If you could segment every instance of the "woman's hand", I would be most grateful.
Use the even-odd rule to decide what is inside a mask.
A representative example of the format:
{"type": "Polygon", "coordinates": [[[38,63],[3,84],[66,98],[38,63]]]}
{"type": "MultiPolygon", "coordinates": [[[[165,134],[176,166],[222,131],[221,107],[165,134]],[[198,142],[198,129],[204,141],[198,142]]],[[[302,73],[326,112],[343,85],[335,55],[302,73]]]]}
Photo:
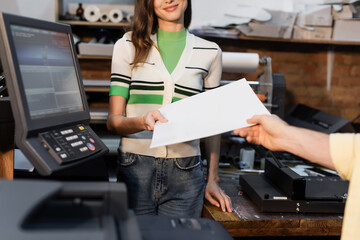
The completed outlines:
{"type": "Polygon", "coordinates": [[[221,208],[223,212],[232,212],[232,205],[230,197],[222,190],[216,181],[213,181],[209,180],[206,186],[205,193],[205,198],[212,204],[216,206],[221,208]]]}
{"type": "Polygon", "coordinates": [[[152,131],[154,130],[154,126],[156,121],[159,121],[163,123],[166,123],[168,120],[164,118],[160,112],[161,111],[155,110],[150,112],[149,112],[143,115],[144,129],[147,130],[152,131]]]}

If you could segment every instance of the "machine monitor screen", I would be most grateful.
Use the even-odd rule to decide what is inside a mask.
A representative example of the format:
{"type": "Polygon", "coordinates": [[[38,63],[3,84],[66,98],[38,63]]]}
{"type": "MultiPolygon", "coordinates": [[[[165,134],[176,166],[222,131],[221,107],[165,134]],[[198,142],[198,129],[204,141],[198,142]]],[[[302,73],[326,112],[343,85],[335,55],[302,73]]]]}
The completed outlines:
{"type": "Polygon", "coordinates": [[[16,102],[21,118],[25,121],[26,129],[31,131],[61,124],[84,120],[90,118],[85,92],[84,91],[73,41],[71,27],[68,25],[29,18],[4,13],[0,13],[0,40],[4,43],[0,47],[3,50],[1,54],[4,70],[9,70],[6,77],[10,92],[9,93],[12,103],[16,102]]]}
{"type": "Polygon", "coordinates": [[[105,154],[108,150],[101,140],[89,126],[90,115],[85,93],[82,82],[70,25],[17,16],[0,12],[0,50],[1,62],[4,69],[7,87],[10,99],[11,107],[15,122],[15,141],[17,145],[39,173],[43,175],[49,175],[56,171],[71,167],[98,157],[105,154]]]}
{"type": "Polygon", "coordinates": [[[10,27],[21,76],[22,81],[24,88],[27,105],[31,119],[35,119],[66,114],[67,113],[82,111],[84,110],[78,83],[77,76],[69,37],[67,33],[29,27],[15,24],[11,24],[10,27]]]}

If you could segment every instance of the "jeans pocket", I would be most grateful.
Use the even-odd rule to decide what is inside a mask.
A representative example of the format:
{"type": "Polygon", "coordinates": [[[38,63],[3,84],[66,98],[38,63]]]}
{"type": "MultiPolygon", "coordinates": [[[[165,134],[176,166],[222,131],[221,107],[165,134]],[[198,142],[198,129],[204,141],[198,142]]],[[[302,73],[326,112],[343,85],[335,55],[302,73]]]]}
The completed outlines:
{"type": "Polygon", "coordinates": [[[118,160],[119,165],[126,167],[126,166],[130,166],[134,164],[138,158],[139,157],[135,154],[126,152],[121,152],[118,160]]]}
{"type": "Polygon", "coordinates": [[[178,169],[179,168],[181,170],[190,170],[195,168],[201,165],[201,160],[200,156],[194,156],[196,157],[178,158],[174,158],[174,162],[178,169]]]}

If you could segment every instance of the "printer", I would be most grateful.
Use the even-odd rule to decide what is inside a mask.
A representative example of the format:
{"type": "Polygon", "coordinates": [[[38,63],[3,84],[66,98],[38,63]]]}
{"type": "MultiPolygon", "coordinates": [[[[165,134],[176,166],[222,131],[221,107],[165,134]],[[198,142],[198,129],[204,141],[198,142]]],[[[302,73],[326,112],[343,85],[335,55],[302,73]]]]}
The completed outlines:
{"type": "Polygon", "coordinates": [[[195,218],[179,218],[163,216],[135,216],[134,212],[127,207],[127,199],[126,188],[123,183],[95,182],[66,182],[31,180],[16,180],[12,181],[2,180],[0,184],[0,225],[1,239],[8,240],[16,239],[29,240],[73,240],[152,240],[172,239],[176,240],[191,239],[223,240],[232,239],[229,233],[217,222],[209,219],[195,218]]]}
{"type": "Polygon", "coordinates": [[[243,190],[257,206],[263,212],[285,212],[308,213],[343,213],[347,197],[347,193],[349,182],[341,179],[337,174],[317,168],[308,168],[304,169],[304,174],[295,170],[279,161],[275,156],[265,159],[265,170],[264,174],[256,175],[240,175],[239,181],[243,190]]]}

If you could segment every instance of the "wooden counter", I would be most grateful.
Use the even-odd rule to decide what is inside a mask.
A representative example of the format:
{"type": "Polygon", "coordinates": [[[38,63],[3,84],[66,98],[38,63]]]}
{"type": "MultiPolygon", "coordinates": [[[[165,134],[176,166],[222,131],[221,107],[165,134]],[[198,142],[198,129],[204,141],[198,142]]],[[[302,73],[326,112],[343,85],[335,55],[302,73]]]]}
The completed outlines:
{"type": "Polygon", "coordinates": [[[231,178],[227,177],[222,179],[220,185],[231,198],[235,212],[231,213],[224,213],[218,208],[207,202],[205,203],[203,211],[203,217],[215,220],[221,223],[233,237],[269,236],[340,236],[343,216],[342,214],[308,214],[286,213],[261,213],[251,201],[246,194],[241,191],[237,178],[231,178]]]}
{"type": "Polygon", "coordinates": [[[15,130],[14,121],[10,106],[10,102],[9,98],[0,98],[0,178],[13,179],[14,173],[13,175],[14,159],[14,128],[15,130]]]}

